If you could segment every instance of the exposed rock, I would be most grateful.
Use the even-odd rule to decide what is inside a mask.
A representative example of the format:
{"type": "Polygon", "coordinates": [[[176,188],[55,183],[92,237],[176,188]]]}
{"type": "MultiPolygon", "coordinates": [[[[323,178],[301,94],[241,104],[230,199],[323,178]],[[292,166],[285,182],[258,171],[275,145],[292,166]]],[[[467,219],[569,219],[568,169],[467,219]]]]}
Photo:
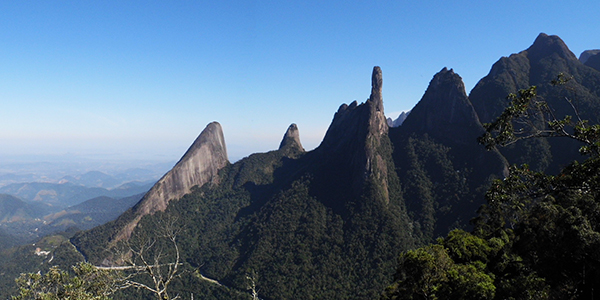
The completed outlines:
{"type": "Polygon", "coordinates": [[[184,195],[190,192],[192,187],[205,185],[205,183],[218,181],[218,170],[228,164],[227,152],[221,125],[216,122],[212,122],[205,128],[176,165],[159,180],[133,209],[134,213],[134,219],[128,222],[118,233],[113,242],[128,238],[139,221],[143,216],[154,213],[158,211],[164,211],[171,200],[180,198],[184,195]]]}
{"type": "Polygon", "coordinates": [[[477,139],[485,131],[479,119],[471,102],[467,96],[462,78],[451,69],[443,68],[431,81],[423,97],[412,110],[410,114],[400,128],[403,132],[412,133],[426,134],[445,145],[453,149],[458,153],[470,153],[468,160],[458,164],[475,164],[480,166],[488,165],[494,174],[501,176],[506,176],[508,171],[506,163],[498,151],[487,151],[477,143],[477,139]]]}
{"type": "Polygon", "coordinates": [[[319,148],[327,149],[334,152],[342,150],[346,148],[347,144],[356,141],[364,141],[368,133],[372,135],[381,135],[387,132],[388,127],[383,108],[382,89],[382,73],[380,67],[374,66],[372,76],[372,85],[371,94],[365,103],[358,105],[357,101],[353,101],[350,105],[342,104],[334,116],[333,120],[319,148]]]}
{"type": "Polygon", "coordinates": [[[592,50],[586,50],[581,53],[579,59],[582,62],[580,63],[586,64],[589,58],[600,53],[600,49],[596,49],[592,50]]]}
{"type": "Polygon", "coordinates": [[[512,54],[508,57],[503,57],[493,65],[489,74],[480,80],[470,93],[469,97],[482,123],[489,123],[499,116],[508,104],[507,96],[511,93],[515,93],[519,90],[527,88],[534,85],[538,86],[538,92],[545,86],[549,86],[551,81],[560,73],[576,76],[582,66],[580,62],[567,46],[558,36],[541,33],[529,48],[516,54],[512,54]]]}
{"type": "Polygon", "coordinates": [[[282,150],[286,148],[295,148],[299,150],[304,151],[304,149],[302,146],[299,135],[299,131],[297,125],[295,124],[291,124],[288,128],[280,144],[279,149],[280,150],[282,150]]]}
{"type": "Polygon", "coordinates": [[[389,128],[384,113],[382,93],[382,73],[380,67],[376,66],[373,70],[371,79],[372,85],[371,94],[365,103],[358,105],[356,100],[349,105],[344,104],[340,106],[318,150],[325,152],[336,159],[350,161],[353,166],[353,186],[359,194],[364,182],[372,175],[379,179],[387,192],[387,167],[383,159],[378,152],[382,136],[386,136],[389,128]]]}
{"type": "Polygon", "coordinates": [[[475,139],[484,131],[472,105],[467,96],[462,78],[451,69],[443,68],[431,81],[427,90],[422,98],[405,121],[403,127],[412,132],[427,133],[431,136],[444,140],[450,140],[465,144],[470,144],[475,143],[475,139]]]}
{"type": "Polygon", "coordinates": [[[576,56],[571,52],[567,46],[561,38],[555,35],[548,35],[544,33],[540,33],[532,45],[526,50],[528,54],[528,58],[531,60],[536,61],[548,56],[557,55],[563,59],[572,60],[578,60],[576,56]]]}
{"type": "Polygon", "coordinates": [[[410,112],[410,110],[408,111],[404,111],[394,120],[391,118],[387,118],[387,123],[389,127],[393,127],[393,128],[401,126],[406,119],[410,112]]]}
{"type": "Polygon", "coordinates": [[[600,71],[600,49],[599,52],[596,54],[589,57],[585,63],[585,65],[586,65],[600,71]]]}
{"type": "Polygon", "coordinates": [[[382,72],[380,67],[376,65],[373,69],[372,76],[372,88],[371,93],[370,100],[375,102],[375,107],[377,111],[383,111],[382,84],[383,86],[382,72]]]}

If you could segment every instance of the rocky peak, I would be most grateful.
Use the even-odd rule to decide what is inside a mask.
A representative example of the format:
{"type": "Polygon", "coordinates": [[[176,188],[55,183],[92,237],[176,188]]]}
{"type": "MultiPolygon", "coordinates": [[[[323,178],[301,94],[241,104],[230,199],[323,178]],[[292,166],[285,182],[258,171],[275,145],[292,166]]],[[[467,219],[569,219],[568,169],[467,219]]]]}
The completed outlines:
{"type": "Polygon", "coordinates": [[[215,122],[208,124],[176,165],[159,180],[133,208],[133,212],[134,218],[127,223],[118,233],[113,242],[128,238],[139,221],[144,215],[153,214],[158,211],[164,211],[171,200],[178,199],[190,192],[192,187],[197,186],[201,186],[209,182],[218,182],[218,171],[228,164],[227,152],[221,125],[215,122]]]}
{"type": "Polygon", "coordinates": [[[286,149],[291,147],[297,149],[301,151],[305,151],[304,150],[300,141],[299,132],[298,128],[296,124],[291,124],[284,135],[283,139],[280,144],[279,149],[280,150],[286,149]]]}
{"type": "MultiPolygon", "coordinates": [[[[465,136],[462,131],[467,130],[475,130],[478,134],[482,128],[478,118],[471,103],[466,95],[465,88],[462,78],[451,69],[443,68],[440,72],[435,75],[431,81],[428,88],[420,101],[413,109],[401,127],[413,132],[424,133],[444,139],[460,139],[465,136]]],[[[470,134],[468,138],[473,138],[470,134]]],[[[474,142],[465,140],[464,142],[474,142]]]]}
{"type": "Polygon", "coordinates": [[[317,151],[326,156],[322,159],[329,160],[343,161],[352,165],[349,172],[353,178],[352,186],[359,194],[364,182],[371,176],[375,176],[385,187],[387,180],[387,167],[384,159],[379,152],[382,137],[386,136],[389,129],[384,113],[382,93],[382,76],[381,67],[375,66],[371,78],[372,87],[370,96],[365,103],[359,104],[355,101],[349,105],[342,104],[334,116],[333,120],[321,144],[317,151]]]}
{"type": "Polygon", "coordinates": [[[380,66],[375,66],[373,69],[371,83],[372,81],[372,85],[371,94],[369,100],[373,102],[377,111],[383,111],[382,84],[383,86],[382,72],[380,66]]]}
{"type": "Polygon", "coordinates": [[[372,85],[371,94],[367,101],[359,105],[357,101],[353,101],[350,105],[342,104],[336,113],[319,148],[336,149],[340,147],[343,149],[345,144],[356,139],[360,140],[366,138],[367,133],[374,135],[381,135],[387,132],[388,128],[386,119],[384,113],[382,93],[382,72],[380,67],[376,66],[373,69],[371,80],[372,85]]]}
{"type": "Polygon", "coordinates": [[[389,127],[397,127],[401,126],[406,119],[410,112],[410,110],[408,111],[402,111],[400,115],[394,120],[391,118],[387,118],[387,122],[389,127]]]}
{"type": "Polygon", "coordinates": [[[585,61],[585,65],[586,65],[600,71],[600,51],[599,49],[597,54],[591,56],[585,61]]]}
{"type": "Polygon", "coordinates": [[[600,49],[595,49],[593,50],[586,50],[581,53],[579,59],[581,63],[585,64],[590,57],[600,53],[600,49]]]}
{"type": "Polygon", "coordinates": [[[532,45],[526,50],[528,54],[529,59],[536,61],[553,54],[557,54],[559,56],[564,59],[571,60],[577,60],[576,56],[572,53],[562,39],[555,35],[548,35],[544,33],[540,33],[532,45]]]}

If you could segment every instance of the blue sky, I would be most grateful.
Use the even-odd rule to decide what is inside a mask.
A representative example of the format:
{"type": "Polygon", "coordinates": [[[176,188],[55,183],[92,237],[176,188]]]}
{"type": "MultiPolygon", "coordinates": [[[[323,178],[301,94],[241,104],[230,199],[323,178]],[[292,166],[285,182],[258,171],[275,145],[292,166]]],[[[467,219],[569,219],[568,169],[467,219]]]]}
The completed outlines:
{"type": "Polygon", "coordinates": [[[432,76],[444,67],[452,68],[464,79],[468,92],[499,58],[527,49],[540,32],[560,36],[577,56],[584,50],[600,48],[600,2],[596,1],[172,1],[0,1],[0,155],[33,154],[56,155],[68,153],[104,158],[143,158],[161,160],[177,160],[209,122],[218,121],[223,127],[230,158],[236,160],[251,153],[276,149],[287,127],[296,122],[306,150],[318,146],[337,108],[343,103],[362,102],[369,96],[372,66],[382,66],[384,82],[383,93],[386,113],[395,117],[401,111],[411,109],[422,96],[432,76]]]}

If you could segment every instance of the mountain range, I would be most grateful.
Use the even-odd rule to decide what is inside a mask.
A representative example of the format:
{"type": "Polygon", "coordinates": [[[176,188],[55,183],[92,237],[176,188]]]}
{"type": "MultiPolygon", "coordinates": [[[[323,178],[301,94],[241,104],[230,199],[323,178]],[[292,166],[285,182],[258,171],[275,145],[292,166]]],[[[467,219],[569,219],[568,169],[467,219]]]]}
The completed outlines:
{"type": "MultiPolygon", "coordinates": [[[[600,72],[594,65],[598,54],[591,53],[579,61],[559,37],[541,33],[527,50],[500,59],[468,95],[460,76],[451,69],[444,68],[434,76],[423,96],[399,127],[391,127],[385,117],[383,97],[383,71],[378,67],[373,67],[370,96],[362,103],[342,104],[336,112],[321,144],[312,151],[305,151],[301,144],[299,128],[293,123],[284,134],[279,149],[264,153],[253,154],[234,163],[228,161],[224,135],[219,123],[213,122],[207,126],[177,164],[166,174],[130,209],[113,221],[77,234],[54,251],[63,255],[62,263],[71,263],[80,256],[97,265],[119,265],[119,259],[107,250],[135,237],[153,236],[165,220],[174,220],[180,229],[178,239],[186,267],[237,291],[244,291],[249,270],[259,275],[258,286],[262,299],[291,299],[300,297],[318,299],[376,299],[392,280],[399,253],[428,243],[456,228],[469,228],[469,222],[476,214],[493,179],[507,177],[509,165],[526,163],[536,170],[554,172],[577,158],[577,143],[544,139],[530,140],[499,150],[487,150],[476,141],[485,131],[483,124],[493,121],[508,104],[507,95],[533,85],[538,86],[538,95],[548,101],[557,116],[572,115],[574,106],[581,117],[595,124],[600,122],[600,72]],[[560,73],[572,78],[563,90],[549,83],[560,73]],[[573,106],[565,102],[565,96],[573,100],[573,106]]],[[[190,272],[177,289],[182,293],[204,291],[206,297],[215,297],[211,284],[193,277],[190,272]]]]}

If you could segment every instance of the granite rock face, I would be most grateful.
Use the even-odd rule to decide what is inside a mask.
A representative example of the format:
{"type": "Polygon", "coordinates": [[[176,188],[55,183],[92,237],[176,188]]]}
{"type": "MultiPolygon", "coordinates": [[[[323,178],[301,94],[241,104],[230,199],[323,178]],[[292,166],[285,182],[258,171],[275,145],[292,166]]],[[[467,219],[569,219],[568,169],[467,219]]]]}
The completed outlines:
{"type": "Polygon", "coordinates": [[[479,166],[487,166],[486,169],[499,176],[506,176],[508,171],[505,161],[497,151],[487,151],[477,143],[477,138],[482,135],[485,131],[473,106],[466,93],[462,78],[451,69],[443,68],[431,81],[424,95],[417,105],[412,109],[410,114],[400,128],[404,132],[426,134],[441,143],[456,151],[455,157],[455,164],[462,165],[475,164],[479,166]],[[461,153],[470,153],[466,159],[459,159],[461,153]]]}
{"type": "Polygon", "coordinates": [[[384,112],[382,92],[383,81],[381,67],[375,66],[372,73],[372,87],[370,97],[360,105],[355,101],[349,105],[345,104],[340,106],[318,150],[333,159],[348,162],[352,165],[351,169],[353,185],[356,189],[355,193],[359,194],[364,182],[372,177],[381,181],[385,191],[387,187],[387,166],[384,159],[378,151],[382,137],[386,137],[389,129],[384,112]]]}
{"type": "Polygon", "coordinates": [[[299,135],[299,131],[297,125],[295,124],[291,124],[288,128],[280,144],[279,149],[280,150],[281,150],[292,147],[302,151],[304,151],[304,148],[302,146],[299,135]]]}
{"type": "Polygon", "coordinates": [[[480,80],[470,93],[469,97],[482,123],[489,123],[499,116],[508,104],[507,95],[534,85],[538,86],[538,93],[541,93],[550,86],[550,82],[560,73],[567,75],[572,75],[578,78],[581,72],[582,64],[558,36],[541,33],[529,48],[516,54],[512,54],[508,57],[503,57],[493,65],[489,74],[480,80]]]}
{"type": "Polygon", "coordinates": [[[134,215],[134,219],[128,222],[119,232],[113,241],[116,241],[129,238],[133,230],[141,218],[146,215],[154,213],[158,211],[164,211],[171,200],[178,199],[190,192],[192,187],[197,186],[201,186],[209,182],[218,182],[218,171],[228,164],[227,152],[221,125],[216,122],[212,122],[205,128],[176,165],[159,180],[138,203],[133,207],[134,215]]]}

